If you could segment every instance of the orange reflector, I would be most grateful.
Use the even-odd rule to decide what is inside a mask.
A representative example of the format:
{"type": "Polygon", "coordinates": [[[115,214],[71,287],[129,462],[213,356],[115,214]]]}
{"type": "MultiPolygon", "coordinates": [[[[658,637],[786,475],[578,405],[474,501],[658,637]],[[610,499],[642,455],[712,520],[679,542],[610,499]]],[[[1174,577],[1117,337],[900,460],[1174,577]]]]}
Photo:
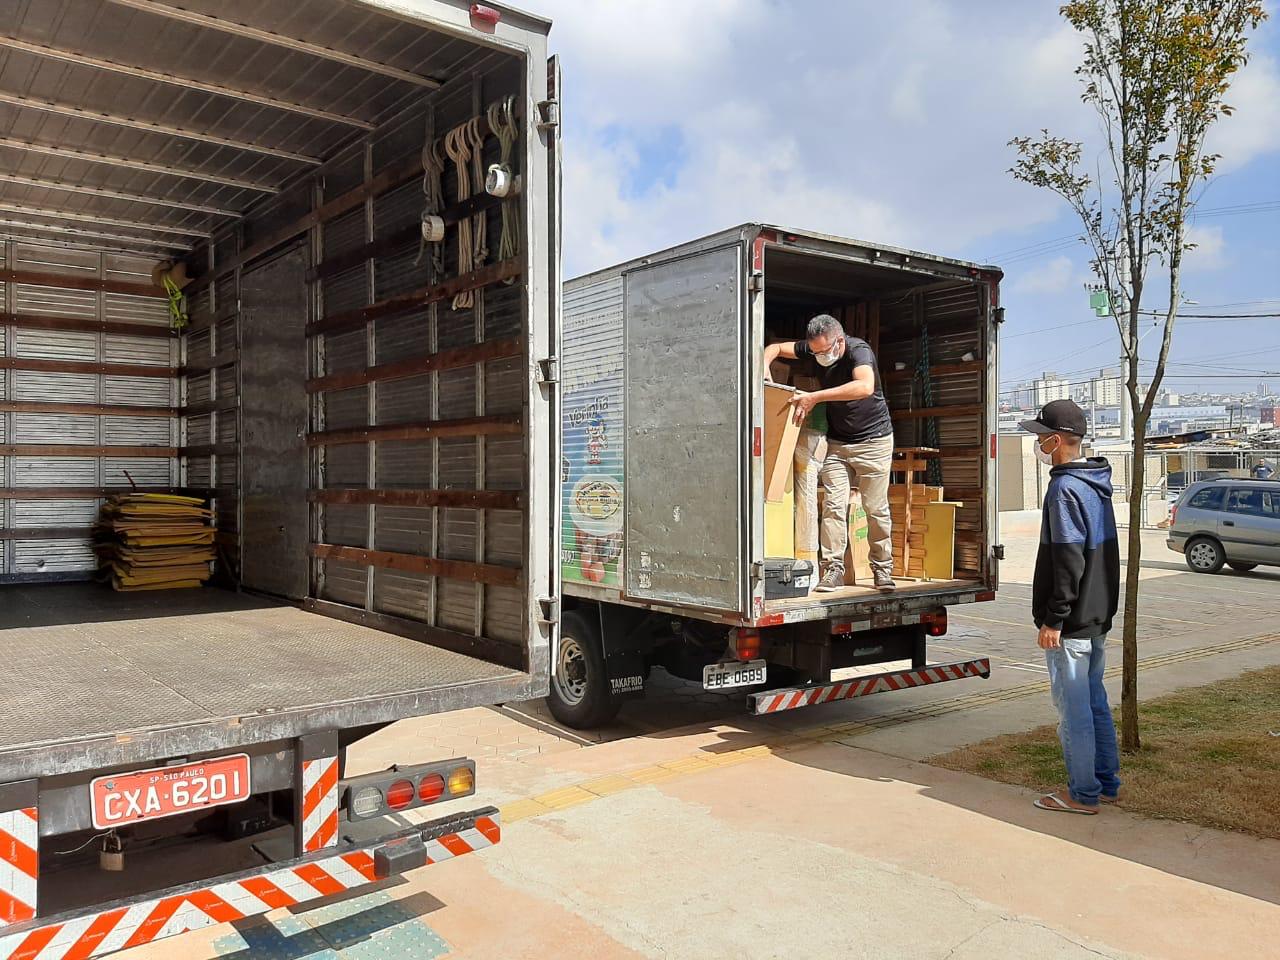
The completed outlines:
{"type": "Polygon", "coordinates": [[[473,791],[475,784],[473,771],[467,767],[459,767],[452,771],[449,777],[448,785],[450,794],[454,796],[466,794],[473,791]]]}
{"type": "Polygon", "coordinates": [[[988,591],[986,592],[979,593],[974,596],[974,602],[994,601],[996,597],[995,591],[988,591]]]}

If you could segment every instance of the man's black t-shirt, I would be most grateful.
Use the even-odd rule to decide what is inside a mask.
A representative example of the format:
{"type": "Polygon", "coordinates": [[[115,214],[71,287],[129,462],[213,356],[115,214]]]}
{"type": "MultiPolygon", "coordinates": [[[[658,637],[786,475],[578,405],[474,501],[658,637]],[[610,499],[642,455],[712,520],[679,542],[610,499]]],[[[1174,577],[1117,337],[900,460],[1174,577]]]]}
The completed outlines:
{"type": "Polygon", "coordinates": [[[884,437],[892,434],[892,422],[883,392],[877,363],[870,346],[860,338],[846,336],[845,350],[840,358],[828,368],[818,364],[806,341],[795,342],[796,357],[807,359],[824,390],[853,382],[855,366],[869,365],[873,368],[875,389],[872,395],[860,400],[825,402],[829,438],[841,443],[857,443],[884,437]]]}

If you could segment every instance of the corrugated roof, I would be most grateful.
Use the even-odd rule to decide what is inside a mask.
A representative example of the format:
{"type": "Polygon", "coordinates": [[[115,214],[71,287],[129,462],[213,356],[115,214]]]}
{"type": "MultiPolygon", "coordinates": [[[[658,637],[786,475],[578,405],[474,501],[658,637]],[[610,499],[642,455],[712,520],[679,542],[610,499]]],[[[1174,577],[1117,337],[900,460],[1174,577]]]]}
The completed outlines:
{"type": "MultiPolygon", "coordinates": [[[[97,228],[116,237],[135,235],[159,249],[178,249],[225,226],[230,218],[315,166],[300,158],[327,159],[363,132],[361,126],[387,120],[431,85],[472,70],[493,51],[342,0],[183,0],[182,12],[225,20],[231,27],[175,19],[171,5],[160,0],[0,0],[0,19],[12,42],[0,41],[0,220],[25,222],[44,235],[87,234],[97,228]],[[287,41],[300,41],[389,68],[395,76],[321,55],[313,49],[292,49],[287,41]],[[228,32],[235,24],[279,35],[280,42],[228,32]],[[194,81],[194,86],[160,80],[157,74],[194,81]],[[217,91],[218,87],[250,92],[251,99],[217,91]],[[288,108],[296,103],[314,109],[308,112],[288,108]],[[401,74],[424,78],[417,84],[401,74]]],[[[21,235],[22,230],[0,222],[0,232],[21,235]]]]}

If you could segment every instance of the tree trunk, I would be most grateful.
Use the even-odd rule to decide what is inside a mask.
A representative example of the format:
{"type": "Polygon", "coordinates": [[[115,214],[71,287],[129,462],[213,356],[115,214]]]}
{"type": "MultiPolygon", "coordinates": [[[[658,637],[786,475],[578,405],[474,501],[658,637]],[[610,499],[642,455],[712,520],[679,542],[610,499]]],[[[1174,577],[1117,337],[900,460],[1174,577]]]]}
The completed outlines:
{"type": "Polygon", "coordinates": [[[1146,420],[1139,415],[1134,420],[1134,449],[1129,488],[1129,525],[1124,597],[1122,654],[1121,748],[1126,752],[1135,752],[1141,747],[1138,719],[1137,682],[1138,664],[1137,635],[1139,599],[1139,581],[1141,550],[1141,525],[1145,480],[1145,446],[1146,420]]]}

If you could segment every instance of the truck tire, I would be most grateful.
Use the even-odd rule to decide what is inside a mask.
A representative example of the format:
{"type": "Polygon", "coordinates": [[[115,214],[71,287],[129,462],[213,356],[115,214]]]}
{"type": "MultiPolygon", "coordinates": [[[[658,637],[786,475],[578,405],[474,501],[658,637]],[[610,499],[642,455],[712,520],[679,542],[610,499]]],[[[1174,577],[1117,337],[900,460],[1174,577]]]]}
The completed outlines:
{"type": "Polygon", "coordinates": [[[1190,570],[1197,573],[1215,574],[1220,571],[1226,560],[1225,553],[1221,545],[1214,539],[1210,537],[1196,537],[1187,543],[1184,554],[1186,563],[1190,570]]]}
{"type": "Polygon", "coordinates": [[[617,714],[622,703],[613,696],[605,667],[598,623],[590,612],[568,611],[562,617],[558,654],[547,700],[548,708],[557,721],[571,728],[583,730],[596,728],[610,722],[617,714]]]}

